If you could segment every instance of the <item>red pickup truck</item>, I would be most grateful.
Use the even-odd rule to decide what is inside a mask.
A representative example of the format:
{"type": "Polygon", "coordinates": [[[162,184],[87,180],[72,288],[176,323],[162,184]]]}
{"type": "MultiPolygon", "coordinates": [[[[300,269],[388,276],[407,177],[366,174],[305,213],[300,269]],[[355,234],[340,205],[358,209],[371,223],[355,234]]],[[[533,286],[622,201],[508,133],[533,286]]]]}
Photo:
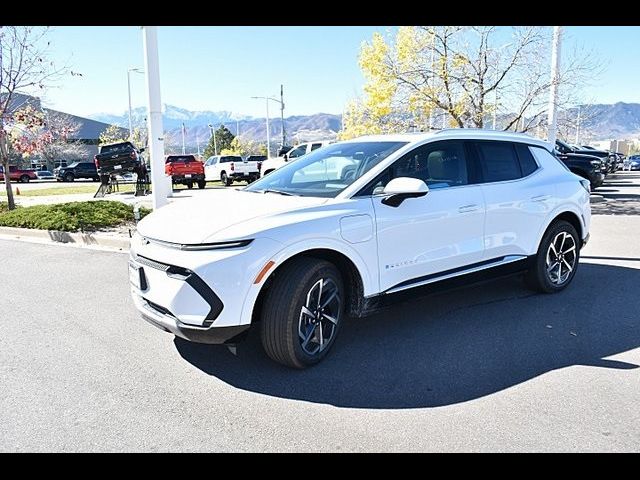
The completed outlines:
{"type": "Polygon", "coordinates": [[[197,160],[194,155],[168,155],[165,161],[165,174],[172,177],[172,184],[185,184],[189,189],[193,188],[193,184],[196,183],[200,189],[204,189],[206,185],[204,166],[203,162],[197,160]]]}
{"type": "MultiPolygon", "coordinates": [[[[37,180],[37,173],[33,170],[26,170],[20,169],[16,166],[9,165],[9,177],[11,181],[16,182],[26,183],[32,180],[37,180]]],[[[0,165],[0,181],[4,181],[4,171],[3,166],[0,165]]]]}

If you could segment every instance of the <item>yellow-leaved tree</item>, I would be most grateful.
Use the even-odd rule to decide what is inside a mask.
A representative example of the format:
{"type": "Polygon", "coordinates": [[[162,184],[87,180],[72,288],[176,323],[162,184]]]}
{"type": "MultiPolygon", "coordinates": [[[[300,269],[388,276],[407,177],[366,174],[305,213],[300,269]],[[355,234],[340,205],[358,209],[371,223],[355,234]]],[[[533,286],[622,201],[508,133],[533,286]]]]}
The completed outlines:
{"type": "MultiPolygon", "coordinates": [[[[483,128],[488,125],[505,130],[527,131],[536,128],[545,119],[548,95],[551,82],[549,77],[550,33],[549,27],[441,26],[404,26],[385,36],[376,32],[370,41],[363,43],[358,62],[365,79],[362,97],[348,102],[343,115],[343,127],[338,137],[345,139],[360,135],[451,127],[468,127],[483,128]]],[[[560,108],[577,104],[583,89],[599,74],[598,60],[587,52],[577,51],[564,56],[560,76],[560,108]]]]}

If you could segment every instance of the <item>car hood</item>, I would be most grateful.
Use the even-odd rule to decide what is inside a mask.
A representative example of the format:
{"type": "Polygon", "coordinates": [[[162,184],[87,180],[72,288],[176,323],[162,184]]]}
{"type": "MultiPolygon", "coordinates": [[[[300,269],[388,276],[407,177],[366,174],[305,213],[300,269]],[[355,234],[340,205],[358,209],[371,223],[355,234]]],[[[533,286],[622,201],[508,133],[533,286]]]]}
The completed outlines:
{"type": "Polygon", "coordinates": [[[137,231],[143,236],[172,243],[195,244],[207,241],[233,240],[240,231],[250,231],[250,228],[230,228],[257,219],[314,207],[326,203],[328,198],[288,196],[271,193],[258,193],[227,189],[219,189],[195,198],[176,199],[171,203],[151,213],[138,223],[137,231]],[[234,230],[229,235],[225,236],[225,230],[234,230]]]}

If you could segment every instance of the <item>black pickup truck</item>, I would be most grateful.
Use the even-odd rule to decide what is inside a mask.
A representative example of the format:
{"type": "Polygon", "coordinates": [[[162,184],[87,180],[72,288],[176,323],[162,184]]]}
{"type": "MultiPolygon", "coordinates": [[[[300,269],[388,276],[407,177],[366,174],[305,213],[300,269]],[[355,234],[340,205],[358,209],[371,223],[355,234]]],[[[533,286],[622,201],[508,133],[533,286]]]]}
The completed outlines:
{"type": "Polygon", "coordinates": [[[581,154],[570,152],[561,153],[556,150],[555,154],[557,158],[563,162],[569,170],[577,175],[589,180],[592,191],[603,184],[607,166],[602,159],[596,156],[581,154]]]}
{"type": "Polygon", "coordinates": [[[96,168],[100,176],[125,173],[126,172],[139,173],[143,166],[143,161],[141,155],[145,148],[138,149],[130,142],[122,142],[118,143],[100,146],[100,150],[98,154],[94,156],[94,160],[96,168]]]}

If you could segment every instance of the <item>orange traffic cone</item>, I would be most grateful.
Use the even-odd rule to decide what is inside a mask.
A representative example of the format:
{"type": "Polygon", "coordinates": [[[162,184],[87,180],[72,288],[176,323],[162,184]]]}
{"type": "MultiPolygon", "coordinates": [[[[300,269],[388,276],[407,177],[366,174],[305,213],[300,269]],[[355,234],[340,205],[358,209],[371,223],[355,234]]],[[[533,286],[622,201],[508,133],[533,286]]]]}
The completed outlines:
{"type": "Polygon", "coordinates": [[[16,187],[16,195],[20,195],[20,192],[19,187],[16,187]]]}

